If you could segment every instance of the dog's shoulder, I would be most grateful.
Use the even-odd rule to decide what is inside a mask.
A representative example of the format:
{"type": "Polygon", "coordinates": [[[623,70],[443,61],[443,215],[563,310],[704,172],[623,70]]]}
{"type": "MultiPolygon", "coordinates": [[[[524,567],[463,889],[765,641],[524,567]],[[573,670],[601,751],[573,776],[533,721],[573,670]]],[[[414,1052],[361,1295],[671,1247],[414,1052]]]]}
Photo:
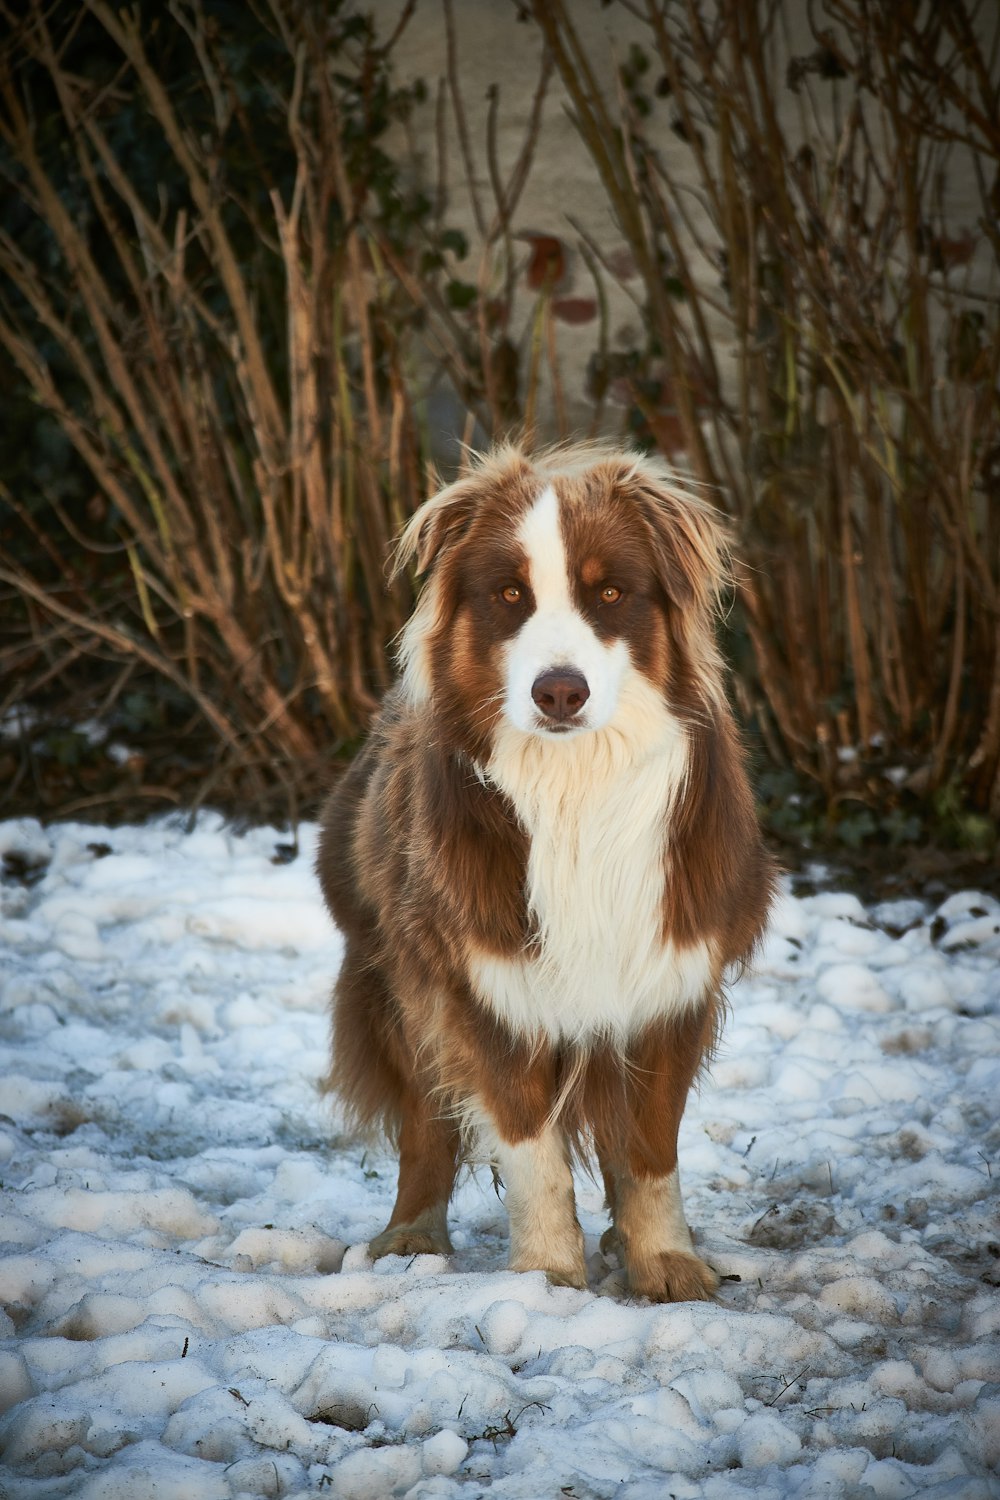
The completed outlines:
{"type": "Polygon", "coordinates": [[[479,766],[452,742],[430,704],[413,704],[398,686],[388,693],[366,742],[327,803],[322,819],[319,862],[321,881],[330,901],[362,898],[382,922],[414,933],[434,929],[450,948],[457,949],[472,941],[489,951],[504,953],[520,950],[527,937],[527,916],[524,893],[528,841],[507,796],[485,778],[479,766]],[[342,888],[353,883],[353,896],[342,888]]]}
{"type": "Polygon", "coordinates": [[[692,725],[690,767],[683,797],[679,799],[670,828],[670,876],[665,889],[666,927],[679,941],[691,940],[695,936],[709,936],[718,947],[723,966],[748,962],[761,940],[776,887],[776,866],[762,838],[737,727],[728,709],[717,710],[699,724],[692,725]]]}

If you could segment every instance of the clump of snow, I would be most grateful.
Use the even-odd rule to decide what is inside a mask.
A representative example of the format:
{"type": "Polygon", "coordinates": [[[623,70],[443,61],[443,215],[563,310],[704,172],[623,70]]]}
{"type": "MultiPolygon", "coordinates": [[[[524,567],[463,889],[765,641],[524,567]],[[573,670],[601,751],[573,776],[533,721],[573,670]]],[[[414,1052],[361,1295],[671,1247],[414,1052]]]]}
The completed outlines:
{"type": "Polygon", "coordinates": [[[262,1496],[412,1497],[687,1496],[987,1497],[1000,1495],[1000,1126],[1000,905],[980,892],[959,893],[934,910],[914,897],[871,908],[835,889],[800,900],[784,889],[757,972],[736,984],[720,1057],[685,1116],[680,1149],[687,1201],[701,1251],[723,1277],[717,1302],[660,1307],[629,1299],[598,1248],[605,1221],[599,1188],[584,1175],[577,1185],[592,1285],[582,1292],[505,1272],[506,1220],[487,1173],[462,1180],[452,1215],[455,1256],[370,1261],[365,1245],[389,1216],[396,1176],[391,1154],[353,1140],[318,1088],[326,1067],[326,1004],[343,947],[324,914],[312,872],[316,830],[301,830],[299,856],[289,863],[273,829],[237,835],[209,815],[189,834],[170,821],[138,829],[0,823],[0,1456],[0,1493],[13,1500],[231,1499],[262,1496]]]}

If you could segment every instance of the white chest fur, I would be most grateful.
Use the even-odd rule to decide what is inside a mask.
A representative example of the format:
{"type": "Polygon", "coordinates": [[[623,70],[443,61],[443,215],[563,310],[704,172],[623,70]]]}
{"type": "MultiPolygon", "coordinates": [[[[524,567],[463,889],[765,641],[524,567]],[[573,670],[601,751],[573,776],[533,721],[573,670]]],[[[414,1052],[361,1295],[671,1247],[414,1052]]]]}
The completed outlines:
{"type": "Polygon", "coordinates": [[[502,729],[485,776],[509,795],[530,841],[526,895],[539,940],[537,952],[512,960],[470,953],[472,982],[481,999],[515,1031],[583,1043],[603,1037],[621,1044],[654,1018],[678,1012],[703,997],[712,980],[712,956],[706,943],[680,948],[663,938],[663,898],[670,814],[686,775],[688,748],[685,732],[641,676],[631,670],[623,690],[623,713],[615,717],[629,732],[610,728],[554,743],[502,729]]]}

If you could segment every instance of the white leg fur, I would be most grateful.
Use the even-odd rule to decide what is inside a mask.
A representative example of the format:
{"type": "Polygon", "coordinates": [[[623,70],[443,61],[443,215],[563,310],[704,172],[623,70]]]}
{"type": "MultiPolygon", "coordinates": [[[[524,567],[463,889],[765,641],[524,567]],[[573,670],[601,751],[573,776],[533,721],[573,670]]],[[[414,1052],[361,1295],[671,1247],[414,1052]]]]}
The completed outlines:
{"type": "Polygon", "coordinates": [[[631,1288],[637,1293],[659,1301],[700,1300],[711,1296],[717,1285],[715,1274],[693,1254],[692,1242],[683,1209],[677,1168],[664,1177],[639,1179],[623,1174],[615,1178],[615,1220],[631,1288]]]}
{"type": "Polygon", "coordinates": [[[498,1169],[506,1188],[506,1205],[510,1222],[510,1269],[515,1271],[544,1270],[556,1283],[582,1287],[586,1284],[583,1237],[576,1215],[572,1178],[566,1141],[558,1129],[549,1126],[534,1138],[511,1146],[498,1140],[493,1147],[498,1169]]]}
{"type": "Polygon", "coordinates": [[[692,1243],[683,1208],[677,1168],[664,1177],[637,1179],[623,1175],[616,1180],[616,1222],[622,1238],[627,1240],[637,1257],[647,1258],[664,1251],[692,1252],[692,1243]]]}

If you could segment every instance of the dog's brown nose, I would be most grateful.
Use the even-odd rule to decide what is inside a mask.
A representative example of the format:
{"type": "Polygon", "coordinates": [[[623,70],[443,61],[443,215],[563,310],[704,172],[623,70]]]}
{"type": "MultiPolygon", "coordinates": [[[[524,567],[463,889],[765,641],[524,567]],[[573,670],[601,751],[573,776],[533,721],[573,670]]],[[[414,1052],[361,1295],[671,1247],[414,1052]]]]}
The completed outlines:
{"type": "Polygon", "coordinates": [[[557,668],[541,673],[532,685],[532,698],[537,707],[548,717],[559,723],[573,718],[585,704],[591,694],[585,677],[581,673],[568,668],[557,668]]]}

